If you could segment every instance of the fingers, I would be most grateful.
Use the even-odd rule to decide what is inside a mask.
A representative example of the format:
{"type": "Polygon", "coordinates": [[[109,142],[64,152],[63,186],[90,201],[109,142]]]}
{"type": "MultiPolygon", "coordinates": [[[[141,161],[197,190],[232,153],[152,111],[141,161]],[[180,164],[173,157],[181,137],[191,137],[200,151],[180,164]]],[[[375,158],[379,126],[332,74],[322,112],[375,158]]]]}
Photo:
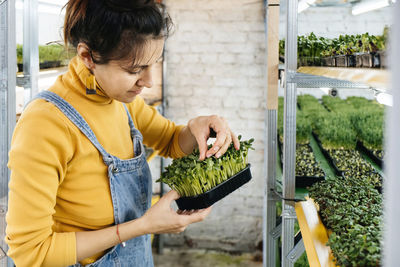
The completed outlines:
{"type": "Polygon", "coordinates": [[[184,224],[187,225],[198,222],[202,221],[210,214],[212,207],[209,207],[205,209],[196,210],[184,211],[180,214],[183,215],[185,215],[184,220],[184,224]]]}
{"type": "Polygon", "coordinates": [[[206,157],[208,158],[214,155],[218,158],[222,156],[227,150],[232,142],[233,142],[235,148],[239,151],[240,143],[238,139],[229,128],[228,124],[224,118],[216,115],[210,116],[203,116],[195,118],[189,121],[188,126],[192,134],[195,138],[199,148],[199,159],[203,161],[206,157]],[[214,143],[210,149],[208,149],[207,143],[210,133],[210,128],[216,132],[216,139],[214,143]]]}
{"type": "Polygon", "coordinates": [[[207,137],[205,136],[196,136],[196,140],[198,144],[199,150],[199,158],[200,160],[204,160],[206,158],[207,146],[207,137]]]}
{"type": "Polygon", "coordinates": [[[202,221],[208,216],[211,212],[212,207],[208,207],[208,208],[200,210],[195,211],[195,212],[190,215],[189,216],[192,224],[193,223],[194,223],[202,221]]]}
{"type": "Polygon", "coordinates": [[[171,202],[181,197],[180,196],[177,192],[178,191],[172,190],[171,190],[163,196],[163,198],[170,202],[171,202]]]}
{"type": "Polygon", "coordinates": [[[240,149],[240,142],[237,136],[231,131],[231,135],[235,149],[238,150],[240,149]]]}
{"type": "Polygon", "coordinates": [[[216,155],[217,158],[223,154],[226,150],[224,152],[222,149],[226,143],[228,138],[228,135],[226,131],[218,131],[216,130],[217,135],[216,140],[213,145],[207,152],[207,157],[211,157],[212,155],[216,155]]]}

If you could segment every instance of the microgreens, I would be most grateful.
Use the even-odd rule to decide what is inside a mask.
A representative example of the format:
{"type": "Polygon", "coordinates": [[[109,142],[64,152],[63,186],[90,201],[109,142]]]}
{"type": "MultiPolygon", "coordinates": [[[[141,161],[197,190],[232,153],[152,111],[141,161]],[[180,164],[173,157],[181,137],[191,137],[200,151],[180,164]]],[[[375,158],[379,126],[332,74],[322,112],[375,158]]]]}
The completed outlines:
{"type": "MultiPolygon", "coordinates": [[[[252,146],[254,139],[251,139],[246,141],[240,141],[240,149],[236,150],[232,143],[224,154],[219,158],[213,156],[202,161],[199,158],[199,150],[195,149],[190,155],[174,160],[170,165],[166,167],[160,178],[156,181],[165,183],[178,192],[181,197],[195,196],[206,192],[228,179],[245,168],[248,163],[248,153],[249,149],[255,150],[252,146]]],[[[237,137],[241,140],[241,136],[237,137]]],[[[208,147],[211,148],[212,144],[208,147]]]]}

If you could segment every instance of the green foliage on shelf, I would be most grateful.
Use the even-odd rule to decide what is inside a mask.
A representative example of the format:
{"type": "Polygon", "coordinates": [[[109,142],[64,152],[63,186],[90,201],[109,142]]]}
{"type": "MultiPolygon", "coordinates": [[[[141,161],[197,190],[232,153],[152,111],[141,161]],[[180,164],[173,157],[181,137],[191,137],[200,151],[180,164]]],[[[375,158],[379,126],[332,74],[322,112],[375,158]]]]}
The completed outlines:
{"type": "Polygon", "coordinates": [[[337,265],[342,266],[379,266],[381,259],[381,249],[380,242],[382,239],[382,195],[370,184],[364,180],[358,179],[347,179],[340,178],[326,180],[316,184],[309,188],[310,197],[319,205],[321,217],[324,223],[332,232],[329,237],[328,244],[331,248],[333,254],[337,265]]]}
{"type": "MultiPolygon", "coordinates": [[[[60,61],[63,63],[71,58],[76,55],[76,52],[72,50],[67,51],[63,45],[53,44],[49,45],[39,45],[39,61],[40,63],[56,61],[60,61]]],[[[19,44],[17,46],[17,63],[21,64],[22,62],[23,64],[23,46],[19,44]]]]}
{"type": "MultiPolygon", "coordinates": [[[[248,163],[248,153],[249,149],[255,149],[251,146],[255,139],[251,139],[246,141],[240,141],[240,150],[236,150],[232,143],[224,155],[219,158],[213,156],[202,161],[199,158],[199,153],[198,148],[189,155],[178,159],[174,159],[172,163],[166,167],[160,178],[156,182],[163,182],[169,185],[170,187],[178,192],[180,196],[184,197],[189,196],[195,196],[206,192],[223,182],[246,167],[248,163]]],[[[239,135],[239,140],[242,138],[239,135]]]]}
{"type": "Polygon", "coordinates": [[[323,177],[326,175],[325,174],[320,164],[316,160],[312,150],[310,146],[309,145],[305,145],[297,144],[296,147],[296,164],[295,168],[296,176],[311,177],[323,177]]]}
{"type": "Polygon", "coordinates": [[[385,123],[384,124],[385,117],[385,113],[384,106],[375,101],[371,101],[364,98],[350,97],[352,98],[345,99],[347,103],[354,107],[352,111],[353,116],[352,121],[358,135],[358,139],[363,142],[364,146],[371,150],[383,150],[384,133],[385,123]]]}
{"type": "Polygon", "coordinates": [[[62,61],[63,59],[64,53],[65,51],[64,46],[56,45],[48,45],[44,46],[39,46],[39,59],[40,63],[46,62],[46,61],[50,62],[51,61],[62,61]]]}
{"type": "MultiPolygon", "coordinates": [[[[310,120],[307,117],[302,111],[298,110],[296,113],[296,143],[299,144],[308,144],[312,129],[310,120]]],[[[283,128],[284,102],[283,104],[284,99],[283,97],[279,97],[278,102],[278,134],[281,140],[282,143],[283,140],[283,128]]]]}
{"type": "Polygon", "coordinates": [[[22,45],[19,45],[18,43],[17,48],[17,63],[19,64],[23,63],[23,49],[22,45]]]}
{"type": "MultiPolygon", "coordinates": [[[[325,176],[325,175],[320,165],[316,160],[311,148],[309,145],[312,128],[310,118],[301,110],[297,110],[296,115],[296,176],[321,177],[325,176]]],[[[284,98],[280,97],[278,100],[278,132],[279,138],[281,143],[283,143],[283,104],[284,98]]]]}
{"type": "MultiPolygon", "coordinates": [[[[378,51],[385,51],[388,38],[389,28],[385,27],[382,35],[371,35],[367,33],[355,35],[341,35],[337,38],[328,38],[317,36],[312,32],[308,35],[298,36],[298,57],[300,60],[305,59],[310,59],[312,63],[316,63],[315,60],[324,57],[343,55],[352,55],[356,53],[374,53],[378,51]]],[[[285,54],[285,40],[280,40],[279,47],[279,54],[284,57],[285,54]]]]}
{"type": "MultiPolygon", "coordinates": [[[[311,123],[313,131],[318,135],[321,142],[325,149],[355,149],[357,141],[357,135],[352,125],[351,114],[344,113],[339,116],[335,112],[330,112],[321,105],[315,97],[308,95],[303,95],[298,97],[298,102],[302,111],[311,123]]],[[[330,103],[325,106],[329,107],[330,103]]]]}

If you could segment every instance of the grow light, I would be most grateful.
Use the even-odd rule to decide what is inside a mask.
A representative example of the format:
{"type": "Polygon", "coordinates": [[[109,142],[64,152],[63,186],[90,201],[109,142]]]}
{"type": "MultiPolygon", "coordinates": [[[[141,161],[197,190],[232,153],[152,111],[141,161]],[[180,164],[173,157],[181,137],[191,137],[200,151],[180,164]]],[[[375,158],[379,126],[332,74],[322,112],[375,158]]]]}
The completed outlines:
{"type": "Polygon", "coordinates": [[[352,9],[352,14],[355,15],[359,15],[368,12],[378,9],[383,8],[388,6],[392,3],[394,3],[397,1],[395,0],[369,0],[371,1],[362,2],[358,4],[354,5],[354,6],[352,9]]]}
{"type": "Polygon", "coordinates": [[[298,7],[298,13],[300,13],[307,9],[311,6],[317,1],[315,0],[301,0],[300,2],[299,0],[298,7]]]}
{"type": "Polygon", "coordinates": [[[392,95],[385,93],[379,93],[376,95],[376,99],[378,102],[387,106],[393,106],[393,99],[392,95]]]}

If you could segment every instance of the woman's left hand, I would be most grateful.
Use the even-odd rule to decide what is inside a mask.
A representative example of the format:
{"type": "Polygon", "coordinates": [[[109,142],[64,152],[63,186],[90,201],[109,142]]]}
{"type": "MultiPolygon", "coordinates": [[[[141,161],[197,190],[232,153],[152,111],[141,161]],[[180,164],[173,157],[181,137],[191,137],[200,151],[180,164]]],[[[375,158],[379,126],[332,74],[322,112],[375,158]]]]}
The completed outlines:
{"type": "Polygon", "coordinates": [[[202,116],[194,118],[189,121],[187,126],[192,134],[196,140],[199,148],[200,155],[199,159],[203,160],[214,155],[218,158],[224,154],[227,150],[231,143],[233,142],[235,149],[239,150],[240,146],[240,143],[236,135],[232,132],[227,123],[225,119],[216,115],[210,116],[202,116]],[[208,151],[207,141],[210,136],[210,128],[216,132],[216,139],[212,147],[208,151]]]}

